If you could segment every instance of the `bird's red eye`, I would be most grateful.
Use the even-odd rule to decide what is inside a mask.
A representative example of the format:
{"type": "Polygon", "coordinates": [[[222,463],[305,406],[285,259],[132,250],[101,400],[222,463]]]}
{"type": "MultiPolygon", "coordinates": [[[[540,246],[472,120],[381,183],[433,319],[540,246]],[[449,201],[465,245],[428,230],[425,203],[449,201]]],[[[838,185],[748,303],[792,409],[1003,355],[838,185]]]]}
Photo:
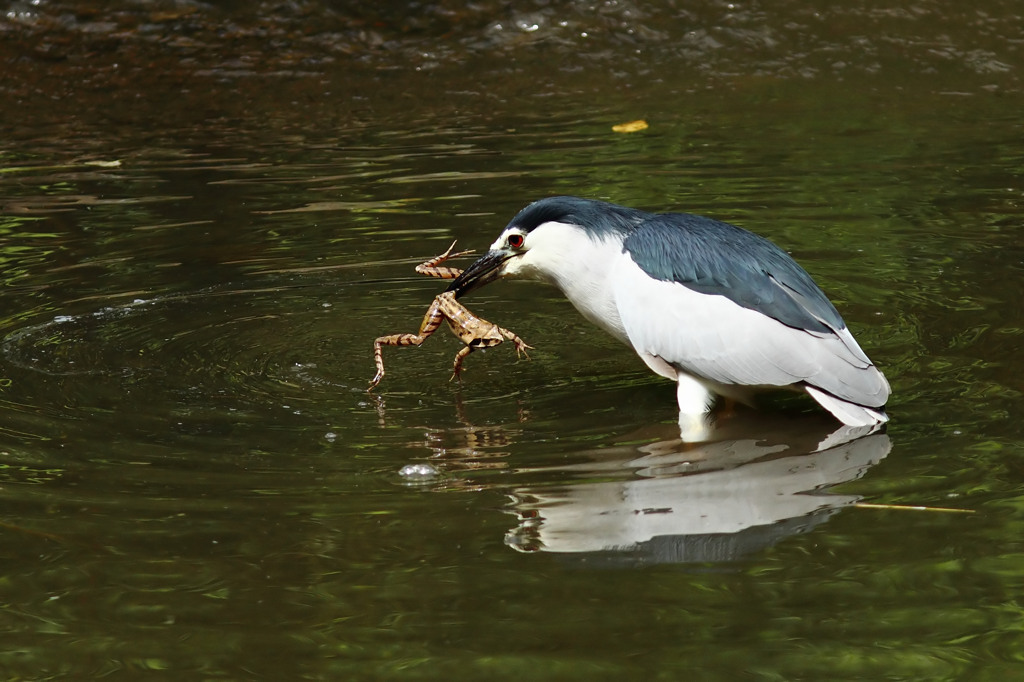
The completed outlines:
{"type": "Polygon", "coordinates": [[[510,234],[507,240],[507,244],[513,248],[518,248],[522,247],[524,243],[524,239],[523,235],[519,234],[510,234]]]}

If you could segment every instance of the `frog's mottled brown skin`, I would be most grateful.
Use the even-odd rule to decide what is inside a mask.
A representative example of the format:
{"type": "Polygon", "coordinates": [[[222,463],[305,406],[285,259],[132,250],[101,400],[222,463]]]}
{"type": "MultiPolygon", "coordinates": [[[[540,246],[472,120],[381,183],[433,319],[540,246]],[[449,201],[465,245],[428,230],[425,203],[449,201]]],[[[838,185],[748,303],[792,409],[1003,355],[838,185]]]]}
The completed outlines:
{"type": "MultiPolygon", "coordinates": [[[[459,377],[463,361],[474,349],[494,347],[507,339],[513,342],[517,353],[528,356],[526,349],[531,348],[516,334],[495,324],[478,317],[456,300],[454,292],[444,292],[435,298],[423,319],[418,334],[405,333],[378,337],[374,343],[374,354],[377,371],[367,390],[373,390],[385,375],[382,353],[382,346],[419,346],[446,321],[452,331],[466,346],[459,351],[454,359],[452,380],[459,377]]],[[[417,266],[416,271],[421,274],[446,279],[455,279],[463,270],[442,265],[447,259],[471,253],[470,251],[452,253],[455,241],[446,252],[417,266]]]]}

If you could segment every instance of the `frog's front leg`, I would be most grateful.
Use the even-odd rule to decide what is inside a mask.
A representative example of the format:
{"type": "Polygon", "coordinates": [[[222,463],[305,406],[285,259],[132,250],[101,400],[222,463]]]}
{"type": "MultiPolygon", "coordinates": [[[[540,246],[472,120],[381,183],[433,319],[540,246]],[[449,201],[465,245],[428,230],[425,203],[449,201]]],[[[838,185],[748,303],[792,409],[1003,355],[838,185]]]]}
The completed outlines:
{"type": "Polygon", "coordinates": [[[462,366],[464,359],[476,348],[471,345],[466,345],[456,354],[453,366],[453,374],[449,381],[457,379],[462,380],[460,375],[462,366]]]}
{"type": "Polygon", "coordinates": [[[507,339],[513,342],[517,353],[517,358],[524,356],[529,360],[529,355],[525,350],[534,348],[527,344],[517,335],[511,331],[497,326],[498,331],[507,339]]]}
{"type": "MultiPolygon", "coordinates": [[[[472,352],[478,348],[487,348],[501,343],[501,340],[491,340],[481,339],[479,343],[470,342],[456,354],[453,366],[453,374],[450,380],[461,379],[461,373],[462,365],[466,357],[472,352]]],[[[495,328],[507,339],[514,343],[518,357],[524,354],[528,360],[530,358],[525,349],[533,349],[527,344],[517,335],[510,331],[494,325],[495,328]]]]}
{"type": "Polygon", "coordinates": [[[460,269],[447,266],[439,267],[440,264],[451,258],[452,258],[474,253],[470,250],[451,253],[457,242],[453,241],[452,245],[442,254],[423,263],[415,267],[416,273],[443,279],[455,279],[464,272],[460,269]]]}
{"type": "Polygon", "coordinates": [[[379,384],[385,373],[383,362],[382,349],[384,345],[395,346],[420,346],[441,324],[445,318],[436,299],[425,315],[418,334],[404,333],[378,337],[374,343],[374,355],[377,372],[367,390],[371,391],[379,384]]]}

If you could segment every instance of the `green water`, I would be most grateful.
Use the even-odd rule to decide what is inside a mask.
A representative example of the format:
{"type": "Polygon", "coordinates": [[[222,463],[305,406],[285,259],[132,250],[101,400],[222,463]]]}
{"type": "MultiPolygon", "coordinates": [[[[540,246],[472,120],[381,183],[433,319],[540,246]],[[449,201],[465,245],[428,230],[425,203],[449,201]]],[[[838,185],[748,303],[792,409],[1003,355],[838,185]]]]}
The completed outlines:
{"type": "Polygon", "coordinates": [[[795,679],[1003,680],[1024,677],[1021,423],[1024,167],[1018,18],[1012,4],[957,9],[936,3],[889,11],[753,5],[543,5],[515,11],[487,3],[418,13],[394,4],[369,17],[337,5],[286,5],[275,24],[267,7],[171,12],[120,4],[111,16],[47,3],[6,22],[5,63],[22,65],[5,86],[6,140],[0,148],[0,539],[0,669],[3,679],[795,679]],[[836,426],[809,401],[786,396],[724,418],[714,443],[688,447],[676,442],[674,387],[582,318],[549,286],[495,283],[468,298],[474,311],[519,333],[535,350],[518,363],[510,343],[469,357],[462,385],[448,381],[458,341],[441,332],[419,349],[387,349],[388,374],[375,394],[367,394],[375,336],[414,330],[440,285],[412,268],[452,243],[481,251],[526,202],[564,192],[655,210],[686,210],[734,222],[777,241],[815,276],[894,387],[887,432],[823,448],[836,426]],[[438,475],[418,480],[398,473],[410,464],[430,464],[438,475]],[[610,126],[640,117],[651,127],[625,136],[610,126]]]}

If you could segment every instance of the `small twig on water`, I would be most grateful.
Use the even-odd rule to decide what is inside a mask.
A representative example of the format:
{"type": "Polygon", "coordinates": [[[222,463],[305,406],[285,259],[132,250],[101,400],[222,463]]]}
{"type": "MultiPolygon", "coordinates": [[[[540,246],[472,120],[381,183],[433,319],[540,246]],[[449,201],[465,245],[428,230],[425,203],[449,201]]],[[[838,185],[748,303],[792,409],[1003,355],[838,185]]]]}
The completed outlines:
{"type": "Polygon", "coordinates": [[[858,508],[871,509],[899,510],[906,511],[923,511],[953,513],[972,514],[977,512],[975,510],[967,509],[904,505],[882,504],[860,502],[853,505],[858,508]]]}

